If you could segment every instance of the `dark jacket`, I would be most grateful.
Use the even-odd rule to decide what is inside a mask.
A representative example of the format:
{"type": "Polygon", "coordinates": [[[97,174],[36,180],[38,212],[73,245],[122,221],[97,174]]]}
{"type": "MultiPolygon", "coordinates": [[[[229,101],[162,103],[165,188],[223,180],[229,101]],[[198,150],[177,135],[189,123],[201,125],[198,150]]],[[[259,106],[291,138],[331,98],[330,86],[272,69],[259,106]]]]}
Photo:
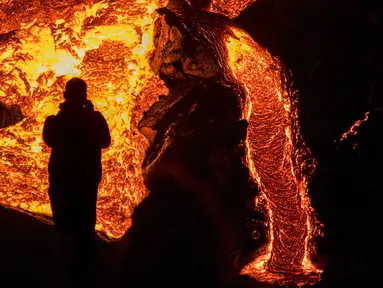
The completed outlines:
{"type": "Polygon", "coordinates": [[[43,138],[46,144],[52,148],[48,169],[50,177],[50,182],[55,181],[73,181],[73,179],[80,179],[85,181],[100,182],[102,170],[101,163],[101,152],[102,148],[108,148],[111,142],[111,138],[106,120],[100,112],[94,111],[93,105],[90,101],[86,101],[83,105],[71,105],[66,102],[61,104],[59,114],[47,117],[45,122],[43,132],[43,138]]]}

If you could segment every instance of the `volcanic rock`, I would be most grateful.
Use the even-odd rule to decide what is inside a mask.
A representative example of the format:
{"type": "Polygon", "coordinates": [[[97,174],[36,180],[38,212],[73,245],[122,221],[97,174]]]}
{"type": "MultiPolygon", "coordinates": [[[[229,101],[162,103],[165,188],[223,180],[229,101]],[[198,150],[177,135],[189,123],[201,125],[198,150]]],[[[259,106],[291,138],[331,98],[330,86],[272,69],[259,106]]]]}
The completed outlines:
{"type": "Polygon", "coordinates": [[[24,117],[21,110],[19,105],[13,105],[9,107],[4,104],[0,102],[0,128],[7,128],[5,127],[11,126],[22,120],[24,117]]]}

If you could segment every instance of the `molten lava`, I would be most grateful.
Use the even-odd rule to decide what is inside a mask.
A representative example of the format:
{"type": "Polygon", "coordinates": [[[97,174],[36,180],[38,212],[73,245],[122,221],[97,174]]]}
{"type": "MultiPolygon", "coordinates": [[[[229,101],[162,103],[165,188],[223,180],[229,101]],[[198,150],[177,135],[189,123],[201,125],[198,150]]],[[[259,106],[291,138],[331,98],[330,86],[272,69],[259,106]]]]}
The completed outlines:
{"type": "Polygon", "coordinates": [[[364,118],[356,121],[350,128],[350,129],[342,134],[340,139],[339,142],[342,142],[347,140],[350,136],[354,136],[358,133],[360,125],[365,122],[368,121],[369,117],[369,111],[365,113],[364,118]]]}
{"type": "Polygon", "coordinates": [[[0,5],[0,16],[2,20],[0,26],[0,101],[7,105],[18,104],[26,118],[16,125],[0,130],[0,203],[37,213],[51,215],[47,190],[48,184],[47,165],[50,152],[41,139],[42,126],[47,116],[58,112],[58,104],[63,101],[62,94],[65,82],[71,77],[79,76],[88,82],[89,94],[97,110],[101,111],[107,120],[112,134],[112,146],[103,153],[103,179],[99,190],[97,229],[105,232],[112,237],[120,237],[130,225],[133,210],[147,194],[142,179],[140,169],[142,158],[147,147],[144,137],[137,132],[135,126],[144,111],[164,88],[160,81],[155,77],[148,66],[147,55],[152,49],[153,20],[157,17],[155,10],[160,3],[152,1],[135,1],[129,4],[122,1],[110,3],[105,1],[96,3],[73,1],[62,2],[58,1],[41,2],[37,1],[26,1],[22,4],[18,1],[2,1],[0,5]]]}
{"type": "Polygon", "coordinates": [[[243,269],[243,273],[253,275],[257,278],[273,282],[279,280],[287,283],[286,275],[295,275],[294,282],[299,282],[297,275],[303,275],[302,283],[309,283],[311,276],[313,284],[317,281],[319,270],[312,265],[310,259],[315,252],[314,237],[321,233],[318,229],[321,225],[316,218],[307,194],[308,178],[315,167],[313,160],[310,156],[310,152],[305,146],[299,131],[296,103],[293,103],[293,94],[287,85],[288,75],[283,75],[283,70],[280,63],[242,31],[238,29],[233,29],[236,38],[231,37],[228,43],[229,59],[233,72],[240,81],[246,85],[249,101],[248,106],[247,117],[249,124],[247,144],[249,169],[261,192],[255,204],[266,207],[269,220],[269,243],[264,254],[243,269]]]}
{"type": "MultiPolygon", "coordinates": [[[[0,203],[37,213],[51,215],[47,192],[48,184],[47,165],[50,151],[43,143],[41,137],[42,126],[46,116],[57,113],[65,82],[72,76],[79,76],[88,82],[90,99],[106,118],[112,134],[112,146],[103,153],[103,179],[99,189],[97,229],[114,238],[120,237],[130,226],[133,210],[147,194],[142,178],[141,165],[148,143],[137,130],[138,121],[159,95],[166,94],[166,88],[149,67],[149,57],[153,47],[153,24],[158,15],[154,9],[164,6],[164,2],[147,0],[127,1],[59,1],[12,1],[0,0],[0,102],[9,105],[18,104],[26,117],[15,125],[0,130],[0,203]]],[[[300,135],[295,100],[287,85],[281,64],[240,29],[233,26],[231,35],[227,35],[226,44],[230,73],[245,87],[247,100],[242,114],[249,122],[247,142],[247,164],[261,193],[255,200],[255,206],[262,206],[268,212],[269,242],[263,253],[244,269],[243,273],[249,274],[258,279],[270,281],[295,279],[297,283],[318,282],[320,272],[311,263],[310,258],[315,252],[314,237],[319,234],[320,223],[316,219],[307,194],[307,187],[310,175],[315,165],[300,135]],[[313,280],[297,279],[309,275],[313,280]]],[[[212,3],[211,10],[233,18],[253,0],[237,1],[216,0],[212,3]]]]}

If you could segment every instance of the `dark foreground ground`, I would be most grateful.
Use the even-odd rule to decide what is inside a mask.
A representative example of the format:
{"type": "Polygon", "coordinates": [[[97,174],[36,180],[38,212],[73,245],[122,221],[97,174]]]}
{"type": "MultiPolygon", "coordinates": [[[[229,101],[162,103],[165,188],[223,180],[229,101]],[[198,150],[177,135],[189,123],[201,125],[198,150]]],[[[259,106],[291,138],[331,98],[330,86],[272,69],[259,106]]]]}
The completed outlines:
{"type": "MultiPolygon", "coordinates": [[[[1,287],[76,287],[73,283],[69,282],[68,273],[63,272],[63,268],[68,259],[69,251],[60,246],[61,241],[70,241],[69,239],[65,239],[56,232],[50,220],[42,218],[36,218],[30,215],[3,207],[0,207],[0,260],[1,287]]],[[[110,244],[98,237],[97,242],[97,254],[92,264],[89,272],[83,276],[85,285],[79,285],[82,287],[118,287],[118,258],[115,252],[118,247],[118,243],[110,244]]]]}
{"type": "MultiPolygon", "coordinates": [[[[130,273],[125,269],[126,257],[130,257],[126,253],[126,239],[110,243],[101,237],[97,237],[97,252],[94,260],[90,267],[83,275],[80,280],[74,281],[70,280],[69,273],[65,272],[64,268],[70,252],[60,246],[61,241],[70,241],[56,232],[50,219],[40,218],[0,206],[0,279],[1,287],[64,287],[128,287],[126,277],[130,273]]],[[[260,284],[245,276],[239,276],[233,287],[249,287],[258,288],[277,287],[272,285],[260,284]]],[[[156,279],[148,280],[154,275],[145,275],[145,279],[141,279],[146,283],[157,283],[156,279]]],[[[189,279],[184,279],[184,284],[180,283],[180,287],[186,287],[189,279]]],[[[167,271],[172,278],[172,267],[168,267],[167,271]]],[[[207,287],[203,282],[199,287],[207,287]]]]}

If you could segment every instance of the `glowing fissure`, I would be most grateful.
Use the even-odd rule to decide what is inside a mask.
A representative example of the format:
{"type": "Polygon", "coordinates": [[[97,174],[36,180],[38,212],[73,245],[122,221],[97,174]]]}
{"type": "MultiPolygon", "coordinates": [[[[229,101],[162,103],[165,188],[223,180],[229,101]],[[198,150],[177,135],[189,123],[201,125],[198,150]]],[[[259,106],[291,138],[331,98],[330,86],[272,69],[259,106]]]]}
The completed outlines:
{"type": "Polygon", "coordinates": [[[369,117],[369,111],[365,113],[364,118],[356,121],[350,128],[350,129],[342,134],[340,139],[339,142],[343,142],[347,140],[350,136],[354,136],[358,133],[359,129],[359,126],[363,123],[367,121],[368,121],[369,117]]]}

